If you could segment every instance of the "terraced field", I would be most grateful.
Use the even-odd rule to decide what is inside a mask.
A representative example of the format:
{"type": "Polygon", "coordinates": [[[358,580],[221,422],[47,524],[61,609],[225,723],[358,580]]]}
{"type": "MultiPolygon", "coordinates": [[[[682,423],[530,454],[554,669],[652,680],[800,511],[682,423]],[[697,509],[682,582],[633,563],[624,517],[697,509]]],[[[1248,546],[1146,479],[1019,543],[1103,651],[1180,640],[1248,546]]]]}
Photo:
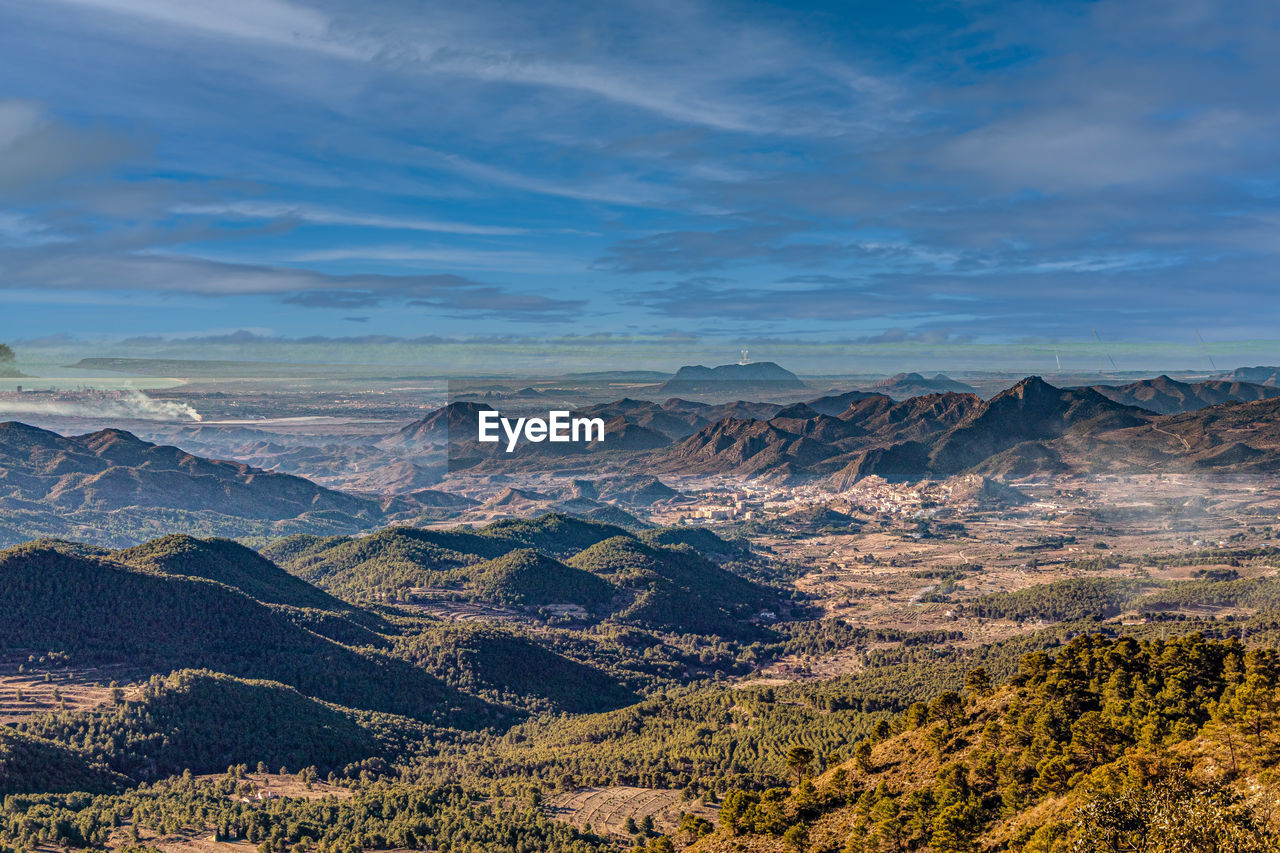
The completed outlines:
{"type": "Polygon", "coordinates": [[[82,667],[33,665],[25,655],[9,655],[0,660],[0,726],[14,723],[31,714],[65,709],[75,711],[90,709],[111,700],[110,684],[114,681],[120,685],[125,698],[133,698],[141,687],[129,683],[136,674],[121,666],[82,667]]]}
{"type": "Polygon", "coordinates": [[[557,795],[546,800],[545,809],[550,817],[568,822],[581,829],[589,824],[593,832],[629,839],[630,835],[625,829],[627,818],[632,818],[638,826],[648,815],[652,817],[655,830],[661,833],[670,833],[676,830],[683,812],[694,814],[714,822],[719,811],[696,800],[683,800],[681,790],[616,786],[586,788],[557,795]]]}

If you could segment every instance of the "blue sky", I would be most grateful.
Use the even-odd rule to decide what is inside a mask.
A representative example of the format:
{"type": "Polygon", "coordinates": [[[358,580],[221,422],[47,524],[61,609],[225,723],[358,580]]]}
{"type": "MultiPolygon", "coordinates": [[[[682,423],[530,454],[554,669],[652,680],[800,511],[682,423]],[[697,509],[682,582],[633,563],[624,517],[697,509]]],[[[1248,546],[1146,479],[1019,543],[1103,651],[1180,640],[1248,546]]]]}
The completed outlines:
{"type": "Polygon", "coordinates": [[[1276,340],[1280,52],[1275,50],[1280,6],[1269,2],[986,2],[797,4],[658,2],[553,3],[309,2],[286,0],[0,0],[0,336],[25,342],[62,334],[84,339],[218,341],[241,329],[258,340],[518,339],[536,346],[579,334],[652,341],[705,341],[707,352],[799,342],[816,347],[924,347],[938,364],[1002,345],[1050,350],[1102,337],[1117,354],[1166,342],[1170,353],[1198,359],[1197,331],[1211,343],[1276,340]]]}

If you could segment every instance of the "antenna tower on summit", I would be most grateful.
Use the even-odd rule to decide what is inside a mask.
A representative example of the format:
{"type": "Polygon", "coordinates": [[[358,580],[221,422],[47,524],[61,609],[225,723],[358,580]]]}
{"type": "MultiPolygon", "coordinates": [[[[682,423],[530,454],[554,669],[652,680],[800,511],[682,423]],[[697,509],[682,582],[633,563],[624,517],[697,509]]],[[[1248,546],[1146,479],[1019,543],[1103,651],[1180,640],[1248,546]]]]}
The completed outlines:
{"type": "Polygon", "coordinates": [[[740,365],[745,365],[750,363],[749,354],[749,350],[745,349],[741,349],[741,357],[738,363],[740,365]]]}

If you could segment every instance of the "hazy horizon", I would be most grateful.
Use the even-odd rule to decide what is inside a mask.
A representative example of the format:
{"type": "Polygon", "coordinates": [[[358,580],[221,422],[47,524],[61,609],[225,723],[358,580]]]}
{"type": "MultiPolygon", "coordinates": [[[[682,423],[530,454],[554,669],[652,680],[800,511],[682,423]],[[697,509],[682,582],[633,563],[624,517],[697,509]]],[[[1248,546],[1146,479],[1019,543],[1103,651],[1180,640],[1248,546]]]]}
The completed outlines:
{"type": "Polygon", "coordinates": [[[19,368],[33,376],[53,377],[76,374],[72,366],[86,357],[197,361],[235,361],[306,365],[327,364],[393,368],[443,377],[478,375],[549,376],[580,372],[630,370],[672,372],[684,365],[734,363],[745,348],[751,361],[772,361],[805,376],[885,376],[901,372],[1020,375],[1130,375],[1170,372],[1212,376],[1242,367],[1280,364],[1280,341],[1205,342],[1177,346],[1165,342],[1031,341],[1003,343],[952,343],[771,340],[716,341],[692,335],[664,336],[581,335],[552,338],[518,337],[442,337],[402,338],[375,336],[285,338],[248,332],[168,338],[81,339],[68,336],[13,340],[19,368]]]}

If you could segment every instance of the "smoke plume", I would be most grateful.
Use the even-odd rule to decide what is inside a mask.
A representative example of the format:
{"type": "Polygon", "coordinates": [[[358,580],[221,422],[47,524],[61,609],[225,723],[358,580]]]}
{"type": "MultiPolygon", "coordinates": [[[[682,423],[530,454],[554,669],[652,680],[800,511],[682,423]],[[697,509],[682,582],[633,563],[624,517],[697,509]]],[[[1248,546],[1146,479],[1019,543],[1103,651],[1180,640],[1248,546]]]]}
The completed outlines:
{"type": "Polygon", "coordinates": [[[188,420],[198,422],[203,418],[190,404],[174,401],[156,400],[137,390],[119,391],[68,392],[51,394],[30,392],[0,396],[0,416],[17,415],[38,415],[58,417],[113,418],[136,420],[188,420]]]}

